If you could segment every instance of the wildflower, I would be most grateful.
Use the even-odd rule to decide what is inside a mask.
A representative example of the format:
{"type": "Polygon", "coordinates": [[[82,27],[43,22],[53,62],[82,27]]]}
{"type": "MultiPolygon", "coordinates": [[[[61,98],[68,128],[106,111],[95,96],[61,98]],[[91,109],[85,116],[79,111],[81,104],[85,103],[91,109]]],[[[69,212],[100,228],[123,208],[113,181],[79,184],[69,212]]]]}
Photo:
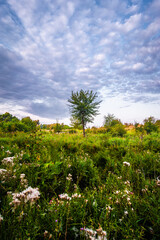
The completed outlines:
{"type": "Polygon", "coordinates": [[[8,158],[4,158],[2,161],[2,164],[6,165],[10,164],[9,165],[13,166],[14,165],[13,160],[15,157],[6,157],[8,158]]]}
{"type": "Polygon", "coordinates": [[[122,179],[122,176],[121,176],[119,177],[118,178],[118,179],[122,179]]]}
{"type": "Polygon", "coordinates": [[[72,176],[69,172],[68,177],[65,178],[69,181],[72,181],[72,176]]]}
{"type": "Polygon", "coordinates": [[[55,220],[55,222],[58,222],[58,220],[55,220]]]}
{"type": "Polygon", "coordinates": [[[50,240],[52,238],[52,234],[50,234],[49,237],[50,240]]]}
{"type": "Polygon", "coordinates": [[[124,211],[124,215],[127,216],[128,215],[128,211],[124,211]]]}
{"type": "Polygon", "coordinates": [[[118,189],[115,193],[115,194],[119,194],[120,192],[118,189]]]}
{"type": "Polygon", "coordinates": [[[107,207],[106,205],[106,209],[109,214],[113,209],[113,208],[108,205],[107,207]]]}
{"type": "Polygon", "coordinates": [[[61,194],[59,196],[60,199],[65,200],[69,200],[70,202],[71,198],[72,197],[67,196],[69,195],[65,193],[61,194]]]}
{"type": "Polygon", "coordinates": [[[2,151],[4,148],[4,146],[1,146],[2,151]]]}
{"type": "Polygon", "coordinates": [[[85,232],[86,232],[88,236],[94,237],[96,235],[96,231],[93,230],[88,228],[85,228],[85,232]]]}
{"type": "Polygon", "coordinates": [[[39,199],[40,192],[39,192],[38,188],[35,188],[29,187],[23,191],[19,193],[12,193],[12,197],[13,199],[11,203],[9,204],[14,206],[14,209],[16,209],[16,207],[22,204],[29,202],[32,204],[37,200],[39,199]]]}
{"type": "Polygon", "coordinates": [[[127,194],[129,194],[129,191],[126,189],[123,191],[127,194]]]}
{"type": "Polygon", "coordinates": [[[81,194],[77,195],[79,194],[76,193],[72,195],[72,198],[81,198],[81,194]]]}
{"type": "Polygon", "coordinates": [[[11,153],[8,149],[6,152],[7,154],[11,154],[11,153]]]}
{"type": "Polygon", "coordinates": [[[130,163],[128,162],[123,162],[123,165],[126,166],[130,166],[130,163]]]}
{"type": "Polygon", "coordinates": [[[119,204],[119,200],[117,199],[115,203],[118,204],[119,204]]]}
{"type": "Polygon", "coordinates": [[[160,176],[158,176],[157,179],[156,183],[158,187],[159,185],[160,187],[160,176]]]}
{"type": "Polygon", "coordinates": [[[0,169],[0,175],[2,175],[6,173],[8,171],[5,169],[0,169]]]}
{"type": "Polygon", "coordinates": [[[25,177],[25,174],[21,174],[20,177],[22,179],[26,178],[25,177]]]}
{"type": "Polygon", "coordinates": [[[106,240],[106,234],[107,234],[105,230],[104,232],[100,226],[99,229],[96,230],[98,235],[98,240],[106,240]]]}
{"type": "Polygon", "coordinates": [[[148,189],[146,188],[141,190],[143,193],[146,193],[148,189]]]}
{"type": "Polygon", "coordinates": [[[0,222],[3,221],[3,218],[1,214],[0,215],[0,222]]]}
{"type": "Polygon", "coordinates": [[[45,230],[44,235],[44,237],[47,237],[48,233],[49,232],[45,230]]]}
{"type": "Polygon", "coordinates": [[[140,171],[142,170],[138,169],[135,171],[140,174],[142,172],[140,171]]]}
{"type": "Polygon", "coordinates": [[[128,180],[124,182],[124,184],[130,186],[130,182],[128,180]]]}

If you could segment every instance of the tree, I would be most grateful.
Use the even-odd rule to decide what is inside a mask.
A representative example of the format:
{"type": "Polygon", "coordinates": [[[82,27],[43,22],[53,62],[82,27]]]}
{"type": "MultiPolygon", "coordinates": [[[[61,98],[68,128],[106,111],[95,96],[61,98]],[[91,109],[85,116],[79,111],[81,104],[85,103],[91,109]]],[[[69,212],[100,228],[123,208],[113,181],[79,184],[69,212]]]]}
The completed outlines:
{"type": "Polygon", "coordinates": [[[93,91],[85,91],[81,90],[78,92],[73,92],[72,90],[71,98],[67,100],[70,103],[69,107],[70,107],[72,117],[77,119],[81,124],[83,128],[83,135],[85,138],[85,128],[87,123],[92,122],[93,122],[94,118],[94,116],[98,115],[98,109],[101,102],[102,101],[95,101],[95,100],[97,97],[97,93],[93,93],[93,91]]]}
{"type": "Polygon", "coordinates": [[[76,129],[82,129],[82,127],[81,123],[77,118],[73,117],[71,117],[70,120],[71,124],[70,122],[71,127],[72,127],[76,129]]]}
{"type": "Polygon", "coordinates": [[[11,115],[11,114],[7,112],[4,114],[0,115],[0,122],[12,122],[10,121],[14,122],[12,121],[16,122],[21,121],[16,117],[11,115]]]}
{"type": "Polygon", "coordinates": [[[22,118],[21,122],[26,125],[26,126],[28,129],[28,131],[35,131],[36,129],[37,123],[37,121],[38,120],[34,121],[29,117],[26,117],[22,118]]]}
{"type": "Polygon", "coordinates": [[[115,118],[114,114],[109,114],[109,112],[107,116],[104,116],[104,127],[110,127],[113,120],[115,120],[115,118]]]}
{"type": "Polygon", "coordinates": [[[144,120],[144,128],[148,135],[149,134],[152,132],[157,132],[158,130],[158,126],[155,124],[156,122],[155,118],[151,116],[151,117],[148,118],[144,120]]]}

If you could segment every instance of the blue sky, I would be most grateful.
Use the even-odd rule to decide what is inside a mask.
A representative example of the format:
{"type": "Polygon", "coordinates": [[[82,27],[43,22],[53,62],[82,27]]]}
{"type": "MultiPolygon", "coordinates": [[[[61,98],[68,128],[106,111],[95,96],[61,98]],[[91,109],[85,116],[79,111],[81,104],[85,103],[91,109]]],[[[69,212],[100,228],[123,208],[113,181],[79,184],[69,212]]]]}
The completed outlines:
{"type": "Polygon", "coordinates": [[[153,116],[158,119],[160,115],[160,0],[154,0],[150,1],[142,0],[84,0],[23,0],[19,1],[15,0],[0,0],[0,114],[7,111],[20,118],[25,116],[29,116],[33,119],[38,119],[43,123],[55,122],[57,120],[60,122],[69,123],[70,114],[67,104],[67,99],[71,96],[71,91],[90,90],[97,92],[99,97],[102,101],[100,109],[100,114],[95,119],[94,125],[98,126],[102,125],[105,116],[109,113],[113,114],[124,122],[133,122],[135,121],[142,122],[146,117],[153,116]]]}

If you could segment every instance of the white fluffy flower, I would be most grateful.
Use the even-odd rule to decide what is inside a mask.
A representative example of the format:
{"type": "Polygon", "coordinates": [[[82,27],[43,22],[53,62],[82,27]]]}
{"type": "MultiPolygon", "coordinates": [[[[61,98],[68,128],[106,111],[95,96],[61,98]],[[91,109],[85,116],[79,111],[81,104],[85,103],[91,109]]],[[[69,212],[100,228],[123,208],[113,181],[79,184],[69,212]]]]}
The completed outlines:
{"type": "Polygon", "coordinates": [[[126,166],[130,166],[130,163],[128,162],[123,162],[123,165],[126,166]]]}
{"type": "Polygon", "coordinates": [[[0,215],[0,222],[3,221],[3,218],[1,214],[0,215]]]}

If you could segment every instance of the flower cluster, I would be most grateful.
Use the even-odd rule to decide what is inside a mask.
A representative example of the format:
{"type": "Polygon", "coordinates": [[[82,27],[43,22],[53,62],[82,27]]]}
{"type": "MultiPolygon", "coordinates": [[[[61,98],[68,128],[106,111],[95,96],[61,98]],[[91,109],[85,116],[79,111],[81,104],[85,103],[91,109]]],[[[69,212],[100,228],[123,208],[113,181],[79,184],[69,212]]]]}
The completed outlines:
{"type": "Polygon", "coordinates": [[[60,194],[59,197],[61,200],[65,200],[70,201],[72,199],[77,198],[81,198],[82,197],[81,194],[77,194],[77,193],[72,194],[72,195],[70,198],[67,193],[62,193],[64,194],[60,194]]]}
{"type": "Polygon", "coordinates": [[[13,160],[14,160],[15,157],[14,156],[12,157],[7,157],[2,160],[2,164],[6,165],[10,165],[13,166],[14,164],[13,160]]]}
{"type": "Polygon", "coordinates": [[[4,183],[8,180],[17,178],[16,177],[16,175],[12,175],[12,172],[9,170],[4,169],[0,169],[0,178],[2,183],[4,183]]]}
{"type": "Polygon", "coordinates": [[[46,229],[44,233],[44,238],[51,239],[52,238],[52,234],[50,234],[46,229]]]}
{"type": "Polygon", "coordinates": [[[106,231],[103,231],[103,229],[101,227],[95,231],[91,229],[87,228],[81,228],[81,231],[84,231],[85,235],[87,238],[87,239],[96,240],[96,239],[101,240],[107,240],[106,235],[107,235],[106,231]]]}
{"type": "Polygon", "coordinates": [[[29,187],[23,191],[19,193],[12,193],[12,197],[13,199],[11,203],[10,201],[10,205],[13,205],[14,207],[15,210],[19,205],[24,204],[28,202],[31,202],[29,203],[34,204],[37,199],[38,201],[40,194],[40,193],[38,189],[39,188],[35,188],[29,187]]]}
{"type": "Polygon", "coordinates": [[[7,171],[6,169],[0,169],[0,175],[4,175],[7,171]]]}
{"type": "Polygon", "coordinates": [[[115,208],[110,207],[112,206],[107,205],[106,208],[107,213],[110,214],[110,212],[115,208]]]}
{"type": "Polygon", "coordinates": [[[118,190],[113,193],[119,197],[118,199],[117,197],[115,203],[117,204],[121,204],[120,203],[119,199],[120,200],[119,198],[124,199],[126,199],[128,205],[131,205],[131,200],[130,196],[133,195],[133,192],[132,192],[127,189],[122,190],[124,191],[120,191],[118,190]]]}
{"type": "Polygon", "coordinates": [[[74,193],[76,194],[73,194],[71,198],[81,198],[81,194],[80,194],[74,193]]]}
{"type": "Polygon", "coordinates": [[[25,180],[25,174],[21,174],[20,177],[20,181],[21,185],[25,187],[26,189],[28,186],[28,182],[26,178],[25,180]]]}
{"type": "Polygon", "coordinates": [[[71,196],[70,198],[67,193],[62,193],[64,194],[60,194],[59,197],[61,200],[65,200],[70,201],[71,200],[71,196]]]}
{"type": "Polygon", "coordinates": [[[66,180],[71,181],[72,181],[72,174],[71,176],[70,172],[66,178],[66,180]]]}
{"type": "Polygon", "coordinates": [[[11,153],[13,153],[8,150],[6,152],[9,156],[11,153]]]}

